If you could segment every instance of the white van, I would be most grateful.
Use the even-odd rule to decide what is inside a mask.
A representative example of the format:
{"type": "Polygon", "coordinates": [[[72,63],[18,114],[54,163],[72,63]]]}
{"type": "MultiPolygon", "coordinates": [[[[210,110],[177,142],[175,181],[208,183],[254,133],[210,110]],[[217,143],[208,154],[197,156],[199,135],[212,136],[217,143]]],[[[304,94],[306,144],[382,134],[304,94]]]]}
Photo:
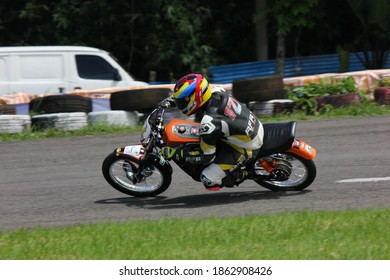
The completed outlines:
{"type": "Polygon", "coordinates": [[[17,92],[23,92],[40,94],[47,93],[64,93],[80,89],[86,90],[117,87],[138,86],[145,86],[147,83],[134,80],[107,52],[96,48],[77,46],[36,46],[26,47],[23,46],[19,47],[0,47],[0,96],[17,92]]]}

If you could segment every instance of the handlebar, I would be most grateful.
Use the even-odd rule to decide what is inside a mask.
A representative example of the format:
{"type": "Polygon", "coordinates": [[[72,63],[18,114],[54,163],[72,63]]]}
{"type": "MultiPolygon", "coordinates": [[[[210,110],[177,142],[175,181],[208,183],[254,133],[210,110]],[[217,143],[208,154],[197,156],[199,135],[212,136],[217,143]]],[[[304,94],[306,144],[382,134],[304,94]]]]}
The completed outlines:
{"type": "Polygon", "coordinates": [[[159,103],[159,107],[167,108],[170,107],[176,107],[176,103],[174,99],[170,96],[159,103]]]}
{"type": "Polygon", "coordinates": [[[143,142],[145,141],[144,145],[148,151],[152,150],[156,146],[162,145],[162,139],[165,131],[164,124],[164,117],[166,109],[170,107],[176,107],[176,103],[174,99],[170,96],[159,103],[155,109],[151,112],[146,121],[147,122],[146,126],[149,125],[151,130],[148,136],[145,135],[144,140],[140,140],[143,142]]]}

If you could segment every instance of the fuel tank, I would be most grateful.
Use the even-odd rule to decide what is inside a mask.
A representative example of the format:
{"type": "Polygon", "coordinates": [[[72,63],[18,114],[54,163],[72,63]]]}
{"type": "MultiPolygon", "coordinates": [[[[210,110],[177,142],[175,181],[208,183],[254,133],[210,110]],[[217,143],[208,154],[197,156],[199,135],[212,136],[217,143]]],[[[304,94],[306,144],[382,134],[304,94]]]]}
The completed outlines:
{"type": "Polygon", "coordinates": [[[193,122],[194,121],[174,119],[166,125],[165,129],[165,133],[163,139],[167,146],[173,147],[181,145],[187,143],[199,143],[199,123],[193,122]]]}

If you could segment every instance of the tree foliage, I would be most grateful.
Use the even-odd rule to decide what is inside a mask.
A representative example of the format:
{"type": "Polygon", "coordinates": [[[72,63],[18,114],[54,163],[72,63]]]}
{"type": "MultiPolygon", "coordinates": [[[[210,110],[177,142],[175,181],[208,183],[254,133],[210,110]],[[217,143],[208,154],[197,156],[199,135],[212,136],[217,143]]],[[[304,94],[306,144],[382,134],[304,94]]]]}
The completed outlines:
{"type": "MultiPolygon", "coordinates": [[[[225,0],[195,0],[191,1],[169,0],[150,0],[146,1],[134,0],[56,0],[28,0],[22,1],[0,0],[0,46],[23,45],[86,45],[101,48],[112,53],[126,69],[138,79],[148,81],[150,71],[156,71],[158,81],[175,79],[190,71],[200,71],[212,65],[252,61],[256,60],[255,39],[255,0],[247,1],[225,0]]],[[[380,43],[382,49],[387,46],[389,35],[388,7],[383,6],[387,0],[298,0],[267,0],[268,14],[268,40],[271,59],[276,57],[277,38],[279,34],[284,36],[286,56],[334,53],[339,45],[354,51],[366,49],[375,49],[380,43]]]]}
{"type": "Polygon", "coordinates": [[[366,68],[372,69],[383,68],[388,52],[390,45],[390,3],[386,0],[376,0],[372,1],[360,0],[347,0],[354,14],[360,22],[362,27],[361,32],[356,38],[352,47],[361,46],[364,54],[363,58],[359,56],[366,68]]]}
{"type": "Polygon", "coordinates": [[[295,28],[310,28],[314,27],[317,22],[320,13],[317,7],[320,0],[286,0],[282,1],[276,0],[272,0],[269,11],[272,17],[275,18],[277,27],[277,34],[286,36],[295,28]]]}

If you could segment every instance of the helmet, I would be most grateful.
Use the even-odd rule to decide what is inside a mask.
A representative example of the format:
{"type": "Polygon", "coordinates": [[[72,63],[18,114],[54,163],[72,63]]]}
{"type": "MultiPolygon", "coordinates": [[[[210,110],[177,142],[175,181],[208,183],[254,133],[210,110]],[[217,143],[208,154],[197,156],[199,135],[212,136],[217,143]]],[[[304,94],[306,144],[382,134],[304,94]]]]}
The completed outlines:
{"type": "Polygon", "coordinates": [[[175,99],[177,107],[187,116],[191,115],[194,113],[210,99],[211,95],[211,90],[208,81],[200,74],[191,73],[185,76],[178,80],[174,88],[173,98],[175,99]]]}

